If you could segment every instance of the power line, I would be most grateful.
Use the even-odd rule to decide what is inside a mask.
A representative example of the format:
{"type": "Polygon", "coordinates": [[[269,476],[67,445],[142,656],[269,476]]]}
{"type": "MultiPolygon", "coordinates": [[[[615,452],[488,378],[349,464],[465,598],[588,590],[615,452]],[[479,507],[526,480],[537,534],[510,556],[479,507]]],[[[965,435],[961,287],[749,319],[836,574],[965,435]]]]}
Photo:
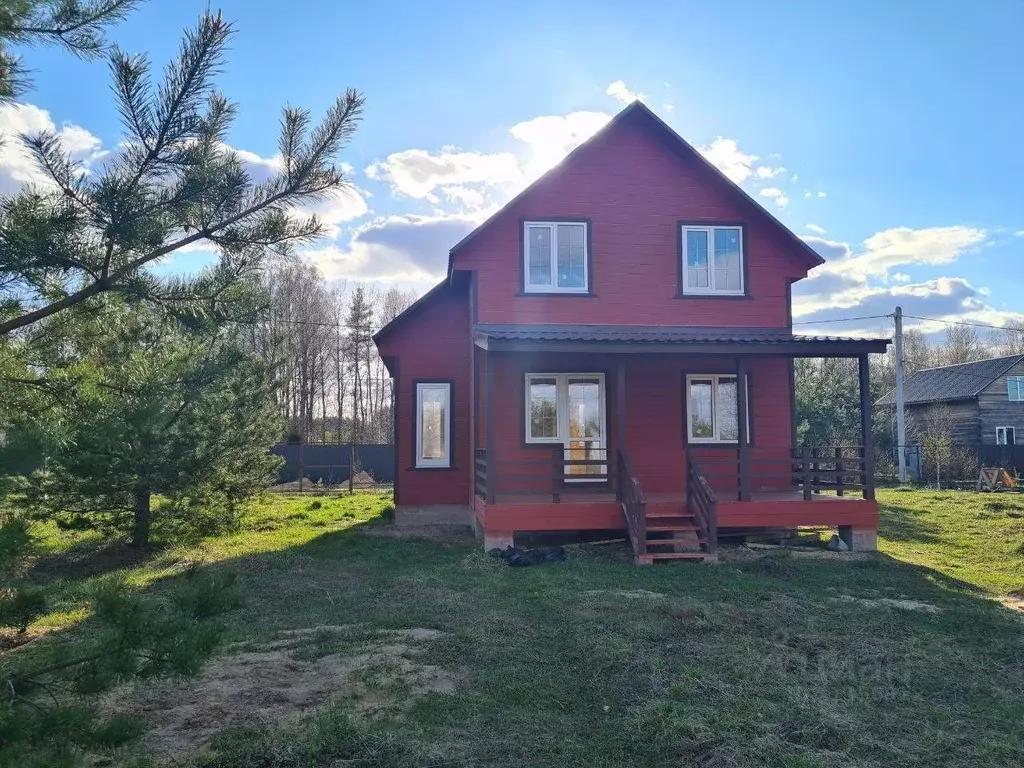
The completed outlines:
{"type": "Polygon", "coordinates": [[[1005,326],[1001,326],[972,322],[964,320],[951,320],[925,317],[906,314],[903,317],[910,318],[924,321],[941,323],[949,325],[961,325],[1002,331],[1011,330],[1024,330],[1005,326]]]}
{"type": "Polygon", "coordinates": [[[888,318],[892,318],[893,314],[885,314],[883,315],[860,316],[854,317],[805,321],[799,321],[793,322],[793,325],[800,325],[811,324],[815,325],[820,324],[831,323],[848,322],[864,320],[888,318]]]}

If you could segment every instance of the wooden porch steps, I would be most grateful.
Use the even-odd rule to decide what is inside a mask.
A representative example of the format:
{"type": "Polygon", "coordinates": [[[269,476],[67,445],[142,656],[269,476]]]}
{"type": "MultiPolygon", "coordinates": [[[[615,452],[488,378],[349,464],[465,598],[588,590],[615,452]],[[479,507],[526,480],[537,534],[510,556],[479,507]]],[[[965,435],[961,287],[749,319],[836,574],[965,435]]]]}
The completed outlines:
{"type": "Polygon", "coordinates": [[[702,536],[697,521],[684,502],[680,501],[648,503],[645,510],[645,526],[644,551],[635,557],[638,564],[649,564],[660,561],[671,560],[703,560],[708,557],[707,542],[702,536]]]}

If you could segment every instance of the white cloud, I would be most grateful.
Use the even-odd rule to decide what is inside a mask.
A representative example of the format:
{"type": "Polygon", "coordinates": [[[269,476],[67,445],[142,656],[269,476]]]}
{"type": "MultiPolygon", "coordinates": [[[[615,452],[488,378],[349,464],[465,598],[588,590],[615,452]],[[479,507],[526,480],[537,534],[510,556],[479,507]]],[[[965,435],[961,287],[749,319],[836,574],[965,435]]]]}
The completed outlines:
{"type": "Polygon", "coordinates": [[[818,191],[817,193],[817,197],[820,198],[825,198],[827,195],[827,193],[823,191],[818,191]]]}
{"type": "Polygon", "coordinates": [[[772,179],[783,174],[787,171],[785,167],[781,167],[772,168],[768,166],[758,166],[756,170],[756,178],[765,180],[772,179]]]}
{"type": "Polygon", "coordinates": [[[730,179],[736,183],[741,183],[749,178],[752,172],[752,164],[758,160],[758,156],[741,152],[735,140],[718,136],[710,145],[699,148],[700,153],[730,179]]]}
{"type": "Polygon", "coordinates": [[[617,80],[608,85],[605,93],[624,103],[630,103],[637,100],[644,101],[647,95],[639,91],[635,92],[629,90],[623,80],[617,80]]]}
{"type": "Polygon", "coordinates": [[[776,187],[768,187],[760,190],[759,195],[766,198],[773,199],[778,207],[782,208],[787,206],[789,202],[789,198],[784,191],[776,187]]]}
{"type": "MultiPolygon", "coordinates": [[[[919,265],[937,265],[953,263],[962,255],[986,243],[989,235],[985,230],[963,226],[948,226],[917,229],[898,227],[880,231],[865,239],[860,248],[854,249],[845,243],[811,236],[802,238],[826,260],[826,264],[814,269],[808,279],[798,283],[794,294],[801,298],[794,302],[794,315],[819,313],[828,309],[856,308],[863,315],[864,304],[873,297],[898,292],[909,296],[913,291],[951,295],[953,283],[941,282],[961,278],[942,278],[917,285],[925,288],[914,288],[905,272],[901,270],[890,278],[890,273],[900,267],[919,265]],[[903,284],[892,287],[886,285],[890,279],[903,284]]],[[[972,287],[969,292],[972,296],[981,292],[972,287]]]]}
{"type": "Polygon", "coordinates": [[[562,160],[566,154],[590,138],[609,122],[612,116],[604,112],[578,111],[562,116],[542,116],[518,123],[509,130],[512,136],[526,144],[531,157],[524,166],[524,172],[528,182],[533,180],[562,160]]]}
{"type": "Polygon", "coordinates": [[[670,112],[674,111],[674,106],[675,105],[670,102],[665,102],[662,106],[665,111],[670,112]]]}
{"type": "Polygon", "coordinates": [[[333,244],[318,248],[308,249],[301,254],[308,261],[316,265],[327,280],[346,279],[382,282],[424,287],[435,282],[446,273],[448,250],[480,223],[478,217],[463,215],[421,216],[415,215],[394,215],[380,217],[356,227],[346,248],[333,244]]]}
{"type": "Polygon", "coordinates": [[[826,230],[820,226],[816,224],[812,223],[805,224],[806,229],[819,235],[825,234],[826,230]]]}
{"type": "Polygon", "coordinates": [[[1018,237],[1024,237],[1024,230],[1019,230],[1015,232],[1015,236],[1018,237]]]}
{"type": "Polygon", "coordinates": [[[794,183],[798,181],[798,176],[795,172],[794,175],[793,173],[790,180],[794,183]]]}
{"type": "Polygon", "coordinates": [[[439,202],[438,191],[447,196],[445,189],[457,187],[465,189],[467,185],[475,184],[497,187],[522,184],[523,175],[516,157],[510,152],[491,154],[465,151],[449,146],[436,153],[420,149],[411,149],[391,154],[384,160],[373,163],[367,167],[365,172],[370,179],[388,182],[393,190],[398,194],[435,203],[439,202]]]}
{"type": "Polygon", "coordinates": [[[65,150],[88,167],[107,153],[103,151],[101,140],[82,127],[68,123],[58,129],[49,112],[31,104],[9,103],[0,107],[0,194],[12,194],[28,183],[47,187],[49,183],[44,174],[38,170],[32,157],[22,145],[19,137],[23,134],[34,134],[47,130],[56,132],[65,150]]]}
{"type": "Polygon", "coordinates": [[[891,279],[893,282],[904,283],[909,282],[911,279],[910,275],[902,272],[897,272],[891,275],[891,279]]]}
{"type": "Polygon", "coordinates": [[[393,193],[439,205],[443,200],[458,206],[461,210],[474,213],[490,209],[511,197],[513,193],[538,177],[562,160],[566,154],[591,137],[609,121],[612,116],[602,112],[579,111],[562,116],[541,116],[515,124],[509,130],[510,134],[524,145],[525,159],[521,161],[513,152],[487,153],[469,151],[449,146],[436,153],[423,149],[411,149],[393,153],[383,160],[372,163],[364,170],[370,179],[388,184],[393,193]]]}

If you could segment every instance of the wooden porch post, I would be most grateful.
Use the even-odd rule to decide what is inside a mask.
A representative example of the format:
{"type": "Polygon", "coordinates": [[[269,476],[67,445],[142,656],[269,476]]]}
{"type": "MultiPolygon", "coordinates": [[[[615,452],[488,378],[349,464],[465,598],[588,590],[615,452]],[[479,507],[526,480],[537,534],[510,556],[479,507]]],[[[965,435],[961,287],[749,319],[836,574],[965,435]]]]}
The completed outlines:
{"type": "Polygon", "coordinates": [[[491,362],[491,355],[490,351],[484,351],[485,412],[486,416],[486,451],[487,477],[486,490],[487,494],[486,503],[494,504],[496,491],[495,454],[495,440],[494,417],[493,374],[491,362]]]}
{"type": "MultiPolygon", "coordinates": [[[[625,393],[626,371],[624,357],[618,356],[616,363],[616,444],[617,452],[625,455],[626,449],[626,404],[625,393]]],[[[618,471],[618,454],[614,456],[608,455],[608,474],[616,479],[616,498],[621,502],[623,495],[623,490],[618,471]]]]}
{"type": "Polygon", "coordinates": [[[747,396],[747,385],[748,359],[740,356],[737,360],[737,392],[738,448],[739,494],[739,501],[747,501],[751,500],[749,461],[749,447],[747,413],[748,409],[747,396]]]}
{"type": "Polygon", "coordinates": [[[873,443],[872,414],[870,392],[869,358],[867,354],[858,355],[860,396],[862,454],[864,477],[864,488],[863,495],[865,499],[875,499],[874,479],[875,467],[873,443]]]}

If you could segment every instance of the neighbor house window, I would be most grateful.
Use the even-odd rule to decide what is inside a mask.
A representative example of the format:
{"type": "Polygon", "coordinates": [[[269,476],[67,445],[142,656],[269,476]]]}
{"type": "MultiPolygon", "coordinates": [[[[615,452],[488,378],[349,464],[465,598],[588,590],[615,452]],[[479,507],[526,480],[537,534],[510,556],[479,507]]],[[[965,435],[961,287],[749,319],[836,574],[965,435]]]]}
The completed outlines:
{"type": "Polygon", "coordinates": [[[420,468],[451,467],[451,384],[442,382],[416,383],[416,456],[415,467],[420,468]]]}
{"type": "Polygon", "coordinates": [[[1010,426],[996,427],[996,445],[1015,445],[1015,428],[1010,426]]]}
{"type": "Polygon", "coordinates": [[[1024,376],[1010,376],[1007,381],[1008,397],[1009,401],[1024,401],[1024,376]]]}
{"type": "MultiPolygon", "coordinates": [[[[688,441],[696,443],[707,442],[738,442],[738,416],[737,377],[732,375],[693,374],[686,377],[687,424],[688,441]]],[[[749,402],[749,381],[748,379],[746,424],[748,443],[750,440],[749,402]]]]}
{"type": "Polygon", "coordinates": [[[738,227],[707,227],[682,225],[682,247],[683,283],[682,290],[684,294],[709,294],[742,295],[744,291],[743,264],[744,259],[742,229],[738,227]]]}
{"type": "Polygon", "coordinates": [[[588,269],[587,222],[524,222],[524,290],[528,293],[586,293],[588,289],[588,269]]]}

